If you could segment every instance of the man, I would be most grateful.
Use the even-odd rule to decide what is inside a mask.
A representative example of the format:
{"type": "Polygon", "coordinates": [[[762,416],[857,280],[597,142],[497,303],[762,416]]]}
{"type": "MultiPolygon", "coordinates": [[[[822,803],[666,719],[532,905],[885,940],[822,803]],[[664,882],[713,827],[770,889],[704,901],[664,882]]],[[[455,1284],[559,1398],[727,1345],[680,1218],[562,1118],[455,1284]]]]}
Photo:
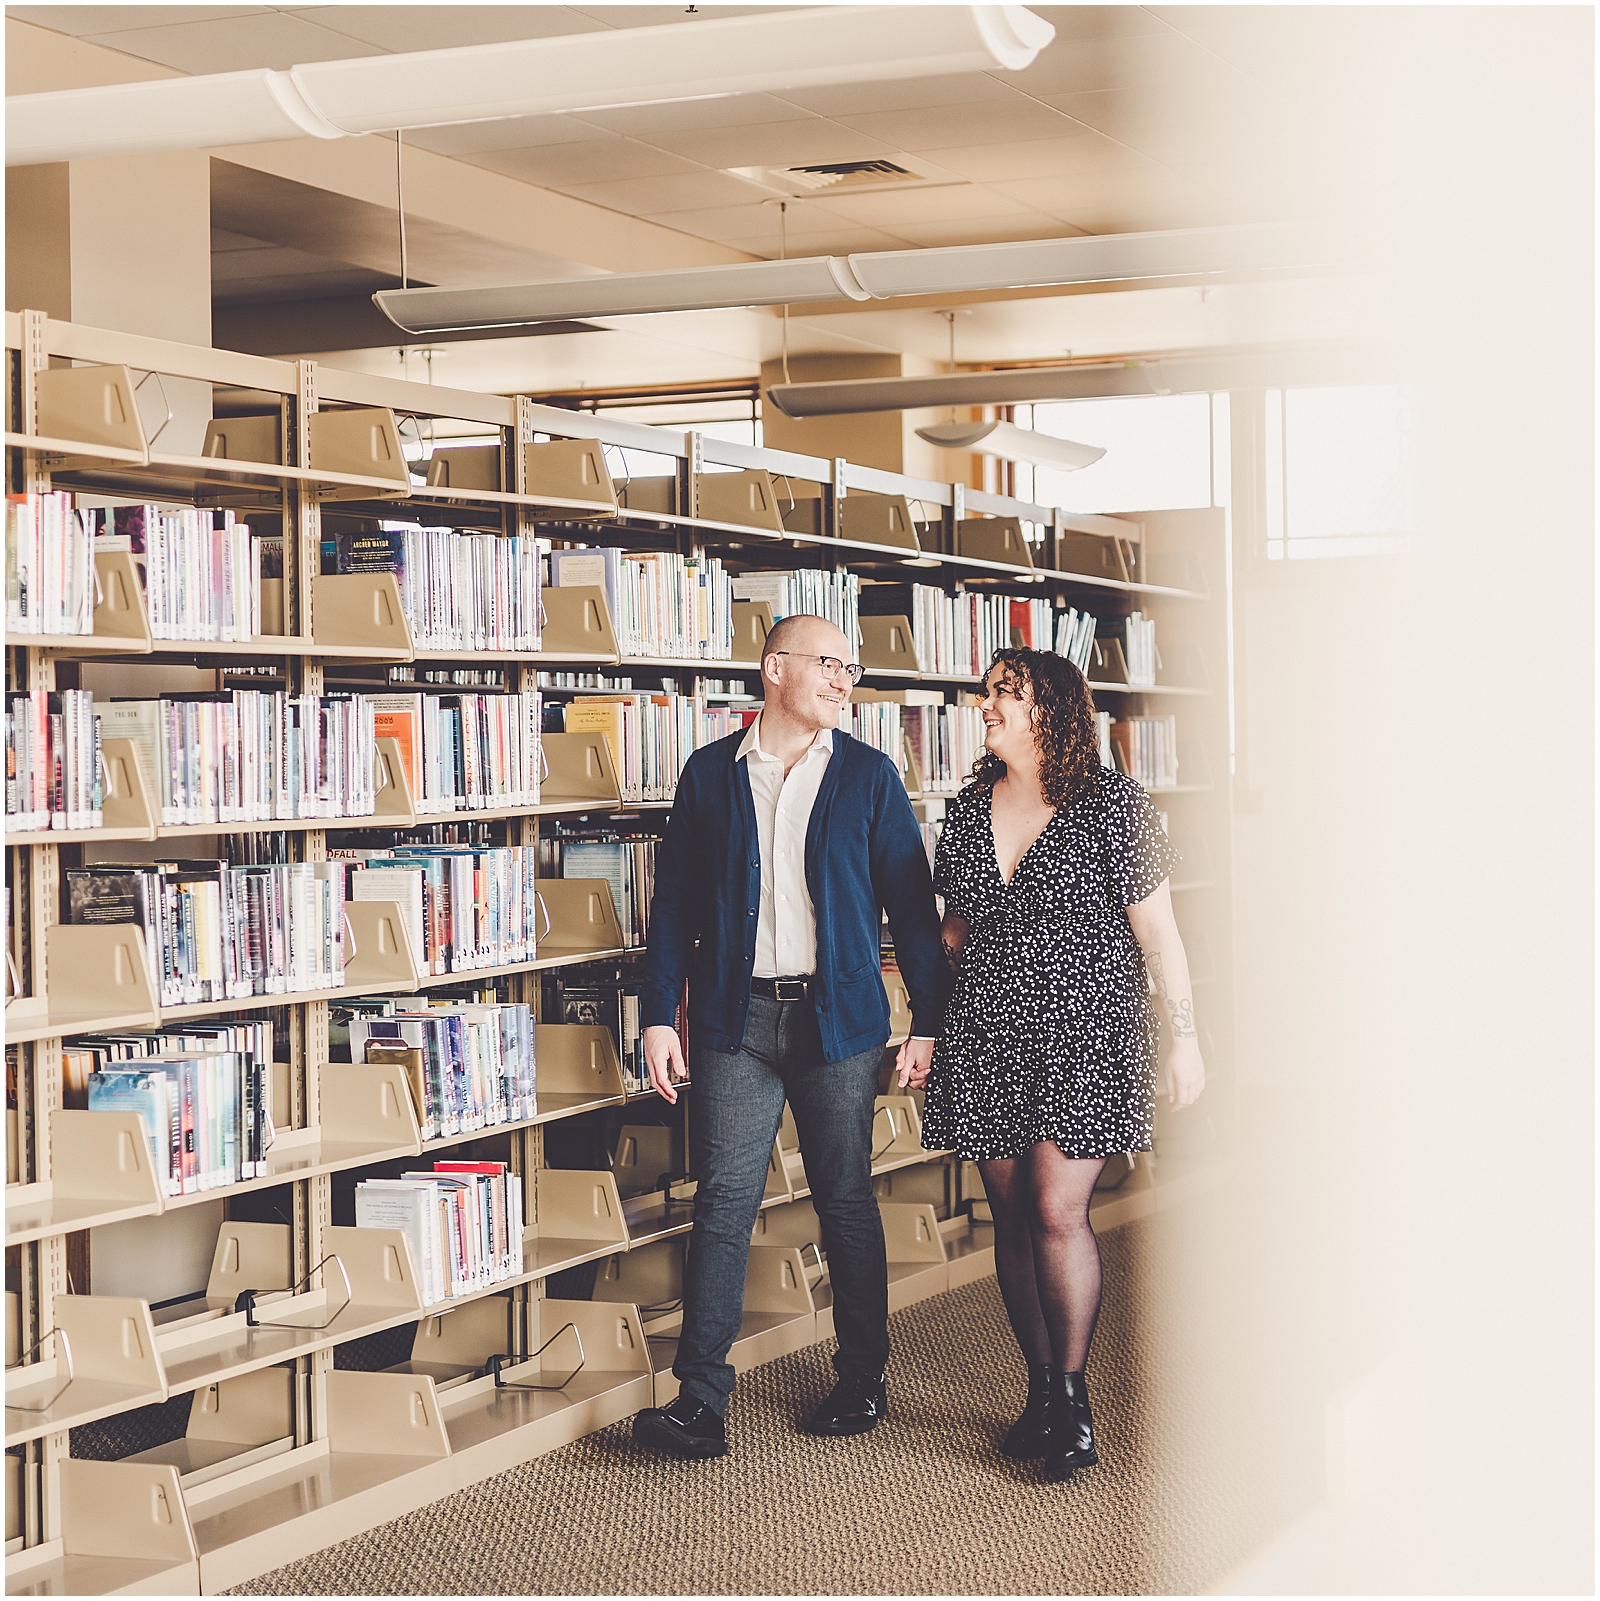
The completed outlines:
{"type": "Polygon", "coordinates": [[[726,1452],[723,1417],[735,1378],[727,1356],[740,1324],[750,1242],[786,1097],[793,1112],[834,1289],[838,1383],[810,1424],[815,1432],[840,1436],[873,1429],[886,1408],[887,1274],[881,1218],[871,1186],[871,1131],[890,1013],[880,975],[880,912],[886,910],[914,1015],[912,1035],[896,1061],[901,1086],[926,1079],[941,1002],[938,920],[925,850],[897,767],[888,757],[836,728],[860,671],[844,633],[821,617],[799,614],[776,624],[761,658],[764,710],[750,727],[696,752],[685,766],[658,860],[641,997],[645,1051],[653,1086],[671,1103],[686,1072],[675,1020],[684,981],[688,977],[696,1102],[689,1129],[698,1190],[685,1268],[683,1329],[674,1366],[681,1393],[668,1407],[641,1411],[634,1423],[635,1440],[694,1458],[726,1452]]]}

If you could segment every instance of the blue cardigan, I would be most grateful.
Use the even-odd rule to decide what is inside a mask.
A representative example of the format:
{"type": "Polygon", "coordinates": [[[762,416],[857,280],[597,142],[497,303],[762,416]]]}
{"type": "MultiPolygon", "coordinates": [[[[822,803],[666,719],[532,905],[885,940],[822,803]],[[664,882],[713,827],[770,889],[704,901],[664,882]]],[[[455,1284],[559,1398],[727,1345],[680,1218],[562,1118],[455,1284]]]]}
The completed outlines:
{"type": "MultiPolygon", "coordinates": [[[[804,868],[817,922],[817,967],[812,994],[826,1059],[836,1062],[886,1041],[890,1012],[880,974],[880,908],[887,911],[899,966],[914,1008],[913,1033],[936,1035],[943,1003],[939,923],[926,852],[903,782],[889,757],[838,730],[808,825],[804,868]]],[[[690,1037],[725,1053],[738,1051],[745,1033],[756,947],[760,897],[759,834],[747,769],[736,757],[743,729],[693,753],[680,776],[675,804],[657,857],[647,952],[641,977],[641,1026],[673,1026],[685,978],[690,980],[690,1037]]]]}

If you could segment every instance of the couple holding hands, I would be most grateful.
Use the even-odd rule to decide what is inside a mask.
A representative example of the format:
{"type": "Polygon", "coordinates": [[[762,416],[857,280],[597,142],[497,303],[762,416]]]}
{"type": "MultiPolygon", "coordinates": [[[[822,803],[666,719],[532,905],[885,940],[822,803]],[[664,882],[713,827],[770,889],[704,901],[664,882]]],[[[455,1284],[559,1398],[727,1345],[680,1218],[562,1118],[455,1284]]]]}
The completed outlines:
{"type": "Polygon", "coordinates": [[[933,874],[896,764],[836,726],[861,672],[844,633],[819,616],[795,615],[772,628],[760,663],[765,707],[753,725],[694,753],[685,766],[658,859],[642,997],[645,1051],[654,1087],[671,1103],[687,1070],[674,1024],[687,978],[694,1058],[691,1166],[699,1181],[686,1261],[676,1400],[635,1417],[634,1439],[685,1457],[721,1456],[751,1238],[785,1101],[791,1106],[833,1281],[838,1382],[808,1426],[824,1436],[866,1432],[886,1414],[887,1272],[881,1219],[870,1175],[872,1125],[889,1019],[878,954],[884,912],[913,1008],[912,1032],[895,1061],[900,1087],[925,1087],[924,1144],[978,1161],[994,1217],[997,1278],[1029,1375],[1027,1405],[1001,1447],[1011,1457],[1042,1458],[1052,1480],[1098,1461],[1084,1372],[1100,1304],[1101,1264],[1087,1205],[1107,1157],[1151,1148],[1158,1029],[1150,988],[1172,1035],[1165,1071],[1173,1107],[1191,1105],[1204,1085],[1186,960],[1166,880],[1177,859],[1142,787],[1100,765],[1093,702],[1085,677],[1062,656],[1025,649],[998,650],[983,683],[984,747],[970,781],[950,803],[933,874]]]}

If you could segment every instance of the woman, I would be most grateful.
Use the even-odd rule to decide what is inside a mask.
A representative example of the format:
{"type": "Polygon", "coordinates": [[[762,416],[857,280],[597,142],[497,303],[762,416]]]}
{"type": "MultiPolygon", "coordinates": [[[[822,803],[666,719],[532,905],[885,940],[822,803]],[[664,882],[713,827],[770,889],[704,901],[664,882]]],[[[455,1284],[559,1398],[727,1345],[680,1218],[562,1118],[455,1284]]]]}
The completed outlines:
{"type": "Polygon", "coordinates": [[[937,852],[935,882],[944,899],[943,937],[955,984],[927,1083],[923,1143],[977,1160],[994,1216],[997,1274],[1012,1327],[1029,1367],[1028,1404],[1001,1447],[1009,1456],[1046,1458],[1046,1477],[1056,1481],[1098,1461],[1083,1373],[1100,1305],[1101,1263],[1087,1211],[1092,1191],[1108,1156],[1151,1149],[1158,1024],[1150,1009],[1148,976],[1173,1035],[1166,1066],[1171,1105],[1187,1108],[1204,1088],[1187,963],[1172,911],[1167,876],[1177,861],[1144,790],[1134,780],[1101,767],[1093,699],[1082,673],[1060,655],[1024,649],[1001,649],[984,683],[985,746],[967,787],[952,801],[937,852]]]}

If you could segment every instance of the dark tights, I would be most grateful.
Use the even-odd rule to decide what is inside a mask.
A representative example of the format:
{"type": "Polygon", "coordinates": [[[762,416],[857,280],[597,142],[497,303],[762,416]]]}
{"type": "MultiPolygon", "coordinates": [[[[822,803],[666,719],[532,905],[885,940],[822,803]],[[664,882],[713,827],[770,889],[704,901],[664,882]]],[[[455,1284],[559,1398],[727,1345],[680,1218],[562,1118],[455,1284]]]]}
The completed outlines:
{"type": "Polygon", "coordinates": [[[1101,1294],[1101,1263],[1098,1245],[1088,1218],[1088,1204],[1105,1159],[1068,1159],[1054,1142],[1039,1142],[1017,1158],[981,1161],[980,1169],[994,1217],[997,1275],[1013,1331],[1029,1365],[1051,1364],[1070,1373],[1083,1370],[1097,1321],[1101,1294]]]}

